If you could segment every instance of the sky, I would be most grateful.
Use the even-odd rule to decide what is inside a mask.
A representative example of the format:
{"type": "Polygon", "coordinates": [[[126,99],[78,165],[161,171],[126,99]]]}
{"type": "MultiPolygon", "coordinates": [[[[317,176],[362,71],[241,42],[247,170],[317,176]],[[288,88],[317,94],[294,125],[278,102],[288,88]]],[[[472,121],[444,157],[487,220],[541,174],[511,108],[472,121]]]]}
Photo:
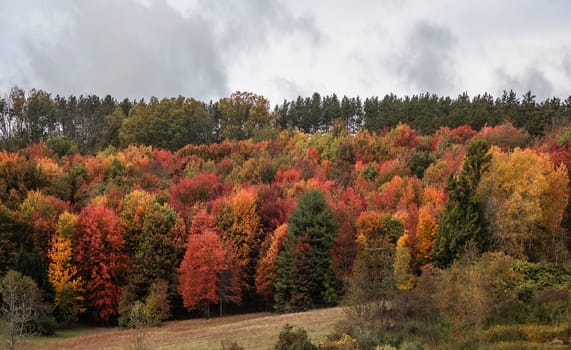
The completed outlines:
{"type": "Polygon", "coordinates": [[[12,87],[44,89],[54,95],[109,94],[119,99],[128,98],[170,97],[181,95],[206,101],[228,96],[235,91],[248,91],[268,97],[273,104],[313,93],[368,97],[392,93],[402,96],[428,92],[453,97],[466,91],[471,96],[487,92],[497,97],[504,90],[512,89],[520,95],[530,90],[541,100],[554,96],[564,99],[571,95],[571,1],[561,0],[433,0],[429,1],[395,0],[275,0],[0,0],[0,93],[4,94],[12,87]]]}

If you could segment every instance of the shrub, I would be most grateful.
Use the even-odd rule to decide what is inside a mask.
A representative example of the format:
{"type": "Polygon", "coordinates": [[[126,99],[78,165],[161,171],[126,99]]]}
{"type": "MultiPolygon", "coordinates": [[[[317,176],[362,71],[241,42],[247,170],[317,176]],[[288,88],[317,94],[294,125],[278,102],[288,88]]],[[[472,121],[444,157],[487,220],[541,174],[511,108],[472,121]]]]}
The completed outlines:
{"type": "Polygon", "coordinates": [[[318,345],[318,350],[358,350],[359,348],[357,339],[355,339],[349,335],[344,333],[338,340],[329,340],[323,343],[318,345]]]}
{"type": "Polygon", "coordinates": [[[311,342],[306,331],[302,328],[298,328],[294,330],[293,326],[286,324],[280,333],[278,341],[273,348],[276,350],[314,350],[318,348],[313,344],[311,342]]]}

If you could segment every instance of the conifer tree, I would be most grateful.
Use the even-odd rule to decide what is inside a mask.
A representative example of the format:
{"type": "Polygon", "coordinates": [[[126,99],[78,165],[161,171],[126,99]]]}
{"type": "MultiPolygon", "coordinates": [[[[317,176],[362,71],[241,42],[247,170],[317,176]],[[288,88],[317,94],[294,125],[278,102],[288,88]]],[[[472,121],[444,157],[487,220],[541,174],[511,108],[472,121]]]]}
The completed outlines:
{"type": "Polygon", "coordinates": [[[275,308],[279,311],[306,309],[310,307],[325,305],[335,302],[336,298],[335,287],[335,279],[332,267],[332,248],[335,238],[336,224],[332,214],[326,203],[325,195],[320,190],[310,190],[301,197],[297,207],[290,217],[288,227],[288,237],[284,245],[284,249],[277,259],[277,272],[275,288],[275,308]],[[307,270],[308,274],[300,273],[307,270]],[[305,288],[298,288],[301,284],[305,288]]]}
{"type": "Polygon", "coordinates": [[[458,175],[450,178],[446,189],[449,200],[443,213],[438,233],[433,246],[434,265],[441,267],[447,267],[464,252],[465,247],[469,244],[473,244],[481,252],[487,251],[490,244],[490,237],[486,228],[483,211],[476,197],[476,190],[482,175],[488,168],[491,158],[487,141],[483,139],[475,139],[467,147],[465,159],[458,175]]]}

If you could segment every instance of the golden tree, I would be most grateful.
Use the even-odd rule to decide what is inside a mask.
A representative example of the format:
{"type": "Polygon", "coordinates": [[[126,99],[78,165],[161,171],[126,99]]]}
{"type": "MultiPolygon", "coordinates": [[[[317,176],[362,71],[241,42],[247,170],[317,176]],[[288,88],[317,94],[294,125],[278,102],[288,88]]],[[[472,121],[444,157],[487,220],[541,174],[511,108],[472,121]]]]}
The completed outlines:
{"type": "Polygon", "coordinates": [[[50,261],[48,268],[48,277],[51,284],[53,285],[55,293],[54,302],[55,309],[60,319],[65,322],[72,322],[77,319],[77,315],[85,311],[83,304],[84,299],[82,295],[84,291],[82,279],[78,276],[77,269],[72,260],[72,234],[77,221],[77,216],[68,212],[64,212],[59,216],[56,235],[52,238],[51,247],[48,253],[48,257],[50,261]]]}

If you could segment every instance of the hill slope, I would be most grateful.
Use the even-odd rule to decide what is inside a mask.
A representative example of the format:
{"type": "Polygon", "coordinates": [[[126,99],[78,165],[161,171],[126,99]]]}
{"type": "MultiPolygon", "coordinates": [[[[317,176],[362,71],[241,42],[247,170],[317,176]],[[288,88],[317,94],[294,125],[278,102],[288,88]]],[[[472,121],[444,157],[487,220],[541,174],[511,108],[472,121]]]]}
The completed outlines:
{"type": "MultiPolygon", "coordinates": [[[[147,349],[221,349],[221,341],[234,341],[247,349],[270,349],[276,341],[281,329],[287,323],[306,329],[313,341],[320,341],[333,331],[336,322],[343,318],[344,314],[342,307],[316,310],[300,313],[280,315],[268,313],[245,314],[220,318],[177,321],[168,322],[162,327],[145,329],[143,336],[143,346],[147,349]]],[[[44,349],[48,350],[65,349],[135,349],[135,330],[111,329],[86,329],[72,333],[66,332],[50,338],[30,338],[21,342],[19,348],[26,349],[44,349]]]]}

